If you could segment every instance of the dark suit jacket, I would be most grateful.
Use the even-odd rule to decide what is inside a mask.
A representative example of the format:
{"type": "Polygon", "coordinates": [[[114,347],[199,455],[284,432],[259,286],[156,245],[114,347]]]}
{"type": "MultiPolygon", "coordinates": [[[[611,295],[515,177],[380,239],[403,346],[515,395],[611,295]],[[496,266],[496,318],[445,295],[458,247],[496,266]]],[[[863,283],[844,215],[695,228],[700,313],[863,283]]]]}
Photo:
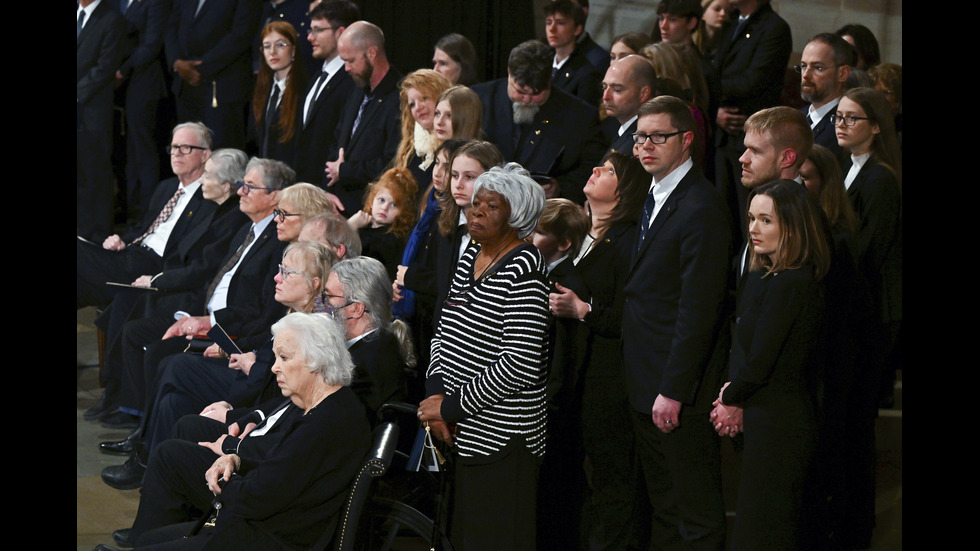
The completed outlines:
{"type": "Polygon", "coordinates": [[[638,120],[634,120],[621,137],[617,134],[620,125],[618,121],[610,117],[605,120],[613,122],[608,125],[611,131],[611,144],[606,153],[614,151],[633,157],[633,151],[634,143],[632,134],[636,132],[637,124],[638,120]]]}
{"type": "MultiPolygon", "coordinates": [[[[850,165],[850,157],[849,153],[840,147],[836,137],[836,130],[833,124],[830,123],[830,112],[821,119],[821,120],[813,129],[814,139],[814,143],[827,148],[837,159],[841,167],[845,164],[850,165]]],[[[809,105],[799,109],[806,117],[809,113],[809,105]]]]}
{"type": "Polygon", "coordinates": [[[610,55],[609,51],[603,48],[596,43],[586,31],[584,38],[576,44],[576,50],[581,49],[590,63],[595,67],[600,76],[600,82],[610,64],[610,55]]]}
{"type": "MultiPolygon", "coordinates": [[[[310,117],[299,132],[296,157],[297,181],[310,183],[325,187],[325,164],[332,150],[336,149],[336,129],[340,123],[343,106],[354,90],[354,82],[342,67],[327,83],[311,107],[310,117]]],[[[316,72],[311,73],[309,87],[303,96],[304,104],[310,88],[315,84],[321,65],[316,72]]]]}
{"type": "Polygon", "coordinates": [[[588,60],[585,54],[578,45],[567,60],[552,78],[552,88],[559,88],[597,108],[602,96],[601,84],[604,74],[599,72],[588,60]]]}
{"type": "Polygon", "coordinates": [[[199,223],[182,237],[173,252],[164,259],[163,272],[153,281],[152,286],[166,292],[186,291],[208,285],[210,281],[207,276],[213,276],[220,267],[218,263],[227,254],[230,241],[249,220],[239,209],[239,196],[233,195],[210,212],[200,215],[199,223]]]}
{"type": "MultiPolygon", "coordinates": [[[[872,158],[864,165],[848,189],[848,195],[858,216],[859,226],[854,242],[859,269],[869,284],[876,312],[880,312],[882,321],[902,320],[902,249],[901,198],[899,186],[896,176],[889,168],[872,158]]],[[[850,158],[843,169],[845,174],[850,170],[850,158]]]]}
{"type": "Polygon", "coordinates": [[[165,97],[167,93],[164,78],[164,72],[161,60],[164,30],[168,19],[171,7],[171,0],[142,0],[133,2],[127,9],[124,15],[127,26],[127,32],[125,38],[126,46],[130,53],[118,70],[124,77],[129,79],[127,94],[146,99],[165,97]]]}
{"type": "MultiPolygon", "coordinates": [[[[168,239],[164,251],[163,258],[167,257],[177,249],[178,244],[184,236],[202,220],[208,221],[216,208],[216,204],[203,198],[202,189],[200,185],[183,210],[168,239]]],[[[141,223],[133,230],[125,236],[121,236],[124,242],[128,243],[139,236],[148,229],[177,189],[179,180],[176,176],[162,181],[156,186],[147,211],[141,223]]]]}
{"type": "MultiPolygon", "coordinates": [[[[402,75],[392,66],[372,92],[372,98],[364,107],[361,119],[356,130],[352,136],[352,129],[365,94],[363,90],[357,88],[348,96],[337,132],[337,148],[343,148],[345,161],[341,164],[339,179],[330,191],[340,198],[345,208],[345,215],[350,216],[362,208],[364,191],[368,183],[381,175],[385,167],[395,155],[401,138],[400,117],[400,105],[398,85],[402,75]]],[[[339,152],[335,150],[328,156],[328,160],[336,160],[339,152]]]]}
{"type": "MultiPolygon", "coordinates": [[[[197,68],[201,75],[203,83],[197,88],[210,99],[213,93],[219,105],[223,102],[244,102],[250,100],[253,89],[251,81],[251,50],[259,28],[262,6],[260,0],[207,0],[196,15],[198,0],[175,0],[165,36],[165,50],[168,69],[172,69],[174,62],[179,59],[203,61],[197,68]]],[[[172,90],[176,96],[192,92],[184,84],[183,80],[175,72],[172,90]]]]}
{"type": "Polygon", "coordinates": [[[688,413],[708,410],[719,389],[719,376],[724,367],[724,352],[716,349],[721,330],[725,325],[724,308],[732,240],[726,207],[721,197],[695,166],[669,195],[649,230],[643,247],[634,254],[624,288],[623,326],[622,337],[628,391],[631,404],[637,411],[650,414],[655,398],[660,394],[683,403],[688,413]]]}
{"type": "Polygon", "coordinates": [[[350,386],[365,407],[367,415],[373,425],[379,409],[384,403],[394,401],[404,401],[407,394],[406,367],[401,356],[397,338],[390,331],[386,332],[375,331],[351,345],[349,351],[355,365],[354,376],[350,386]]]}
{"type": "Polygon", "coordinates": [[[737,25],[737,17],[732,17],[722,29],[719,49],[714,60],[720,74],[722,94],[719,106],[738,106],[747,117],[761,109],[778,105],[785,71],[792,48],[791,27],[766,4],[760,6],[751,14],[733,42],[732,37],[737,25]]]}
{"type": "Polygon", "coordinates": [[[102,130],[107,131],[111,129],[112,118],[111,114],[115,73],[121,63],[124,50],[120,46],[125,27],[125,23],[119,12],[111,8],[107,2],[103,2],[90,15],[76,41],[76,96],[78,107],[79,124],[87,130],[95,132],[102,130]]]}
{"type": "Polygon", "coordinates": [[[507,94],[507,77],[474,86],[474,90],[480,98],[483,106],[483,128],[488,140],[498,146],[505,160],[517,162],[533,174],[546,174],[558,180],[561,196],[583,204],[585,198],[582,190],[592,169],[600,160],[607,145],[600,130],[597,109],[553,86],[549,99],[543,105],[516,145],[514,137],[516,129],[513,120],[512,103],[507,94]]]}

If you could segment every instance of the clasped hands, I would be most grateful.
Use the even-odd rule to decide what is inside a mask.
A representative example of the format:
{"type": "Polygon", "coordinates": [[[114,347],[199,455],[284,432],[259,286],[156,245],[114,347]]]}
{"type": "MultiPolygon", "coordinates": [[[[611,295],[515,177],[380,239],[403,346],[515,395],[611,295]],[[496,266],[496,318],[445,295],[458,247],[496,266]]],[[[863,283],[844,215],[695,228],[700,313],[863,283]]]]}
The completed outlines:
{"type": "Polygon", "coordinates": [[[743,430],[743,408],[736,406],[725,405],[722,400],[722,395],[724,391],[731,382],[726,382],[721,389],[718,397],[713,403],[714,408],[708,416],[716,432],[721,436],[727,436],[734,437],[743,430]]]}

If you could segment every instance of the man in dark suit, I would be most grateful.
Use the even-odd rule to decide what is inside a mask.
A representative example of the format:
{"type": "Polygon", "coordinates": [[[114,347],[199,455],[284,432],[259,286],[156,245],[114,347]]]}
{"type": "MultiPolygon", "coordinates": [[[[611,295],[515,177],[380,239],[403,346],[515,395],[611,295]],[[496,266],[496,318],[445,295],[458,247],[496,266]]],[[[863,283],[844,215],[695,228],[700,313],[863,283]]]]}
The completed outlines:
{"type": "Polygon", "coordinates": [[[830,121],[830,115],[834,113],[844,92],[844,85],[850,75],[856,54],[852,46],[836,34],[828,33],[820,33],[812,38],[802,51],[801,64],[794,67],[801,75],[801,98],[811,104],[801,109],[812,129],[815,143],[824,146],[834,154],[842,166],[848,158],[838,143],[834,126],[830,121]]]}
{"type": "Polygon", "coordinates": [[[349,217],[362,208],[364,190],[369,182],[377,178],[395,155],[401,138],[398,83],[402,76],[389,62],[386,55],[384,34],[377,26],[365,21],[358,21],[349,25],[337,42],[337,49],[346,71],[358,89],[348,97],[337,131],[337,150],[330,155],[325,170],[328,189],[342,201],[344,214],[349,217]]]}
{"type": "Polygon", "coordinates": [[[116,73],[116,81],[125,85],[126,141],[126,194],[129,219],[139,219],[149,207],[149,200],[158,181],[160,166],[160,154],[155,137],[158,103],[167,93],[160,56],[163,46],[163,34],[170,10],[170,0],[124,0],[119,4],[128,27],[125,39],[129,54],[116,73]]]}
{"type": "Polygon", "coordinates": [[[624,289],[622,336],[627,385],[637,442],[637,452],[654,513],[653,539],[664,548],[723,550],[725,544],[726,522],[721,490],[719,445],[708,419],[711,403],[717,396],[725,360],[725,306],[732,240],[723,200],[691,160],[695,122],[686,103],[674,97],[660,96],[641,105],[636,135],[641,163],[654,178],[642,216],[634,253],[624,289]]]}
{"type": "MultiPolygon", "coordinates": [[[[742,126],[747,118],[760,109],[778,105],[785,73],[792,46],[790,26],[770,7],[769,0],[732,0],[739,16],[730,19],[723,28],[715,62],[720,75],[722,93],[715,119],[718,126],[715,136],[715,183],[726,197],[733,220],[739,220],[740,214],[745,210],[747,193],[739,184],[740,164],[738,160],[744,150],[742,126]]],[[[735,227],[734,231],[744,235],[744,229],[735,227]]]]}
{"type": "Polygon", "coordinates": [[[582,204],[585,199],[582,190],[591,170],[601,158],[606,146],[599,127],[597,109],[551,85],[551,66],[554,54],[552,48],[532,39],[520,44],[511,51],[508,62],[508,77],[473,86],[483,105],[483,128],[488,140],[498,147],[505,160],[519,163],[532,174],[551,177],[551,182],[543,186],[548,197],[560,196],[582,204]]]}
{"type": "Polygon", "coordinates": [[[122,59],[123,50],[120,46],[125,24],[119,13],[102,0],[81,0],[76,11],[76,191],[76,226],[79,235],[89,239],[107,235],[112,227],[113,178],[111,165],[113,84],[116,71],[122,59]]]}
{"type": "Polygon", "coordinates": [[[359,11],[356,5],[345,0],[320,3],[310,13],[310,29],[307,37],[312,46],[312,55],[319,64],[312,73],[311,84],[304,97],[302,127],[300,131],[296,165],[297,180],[325,186],[324,166],[330,151],[336,147],[336,129],[339,125],[343,107],[354,88],[353,81],[343,68],[344,64],[337,50],[337,41],[349,25],[359,19],[359,11]]]}
{"type": "Polygon", "coordinates": [[[548,44],[556,50],[552,70],[552,87],[561,89],[591,105],[597,105],[600,98],[600,83],[602,75],[594,65],[590,63],[584,51],[579,48],[577,38],[584,32],[585,14],[581,7],[571,0],[558,0],[544,4],[543,12],[545,17],[545,33],[548,44]]]}
{"type": "Polygon", "coordinates": [[[113,298],[106,281],[128,284],[143,274],[156,274],[161,270],[164,258],[175,249],[182,236],[215,208],[215,204],[203,199],[200,179],[211,153],[211,135],[208,128],[198,123],[185,123],[175,127],[170,147],[171,165],[175,177],[161,182],[151,201],[151,206],[138,230],[123,237],[114,234],[106,238],[101,247],[78,238],[76,249],[76,296],[77,308],[95,305],[104,306],[113,298]]]}
{"type": "Polygon", "coordinates": [[[609,150],[632,156],[634,143],[633,134],[636,130],[637,113],[640,106],[653,97],[657,75],[651,62],[643,56],[631,55],[612,63],[606,73],[602,83],[603,94],[602,102],[608,116],[603,125],[603,129],[612,142],[609,150]]]}
{"type": "Polygon", "coordinates": [[[206,0],[202,3],[197,0],[175,0],[165,37],[165,52],[168,65],[174,72],[172,91],[176,98],[178,121],[201,120],[214,132],[215,142],[219,147],[245,148],[245,105],[251,98],[253,87],[251,72],[251,49],[260,26],[261,0],[206,0]]]}

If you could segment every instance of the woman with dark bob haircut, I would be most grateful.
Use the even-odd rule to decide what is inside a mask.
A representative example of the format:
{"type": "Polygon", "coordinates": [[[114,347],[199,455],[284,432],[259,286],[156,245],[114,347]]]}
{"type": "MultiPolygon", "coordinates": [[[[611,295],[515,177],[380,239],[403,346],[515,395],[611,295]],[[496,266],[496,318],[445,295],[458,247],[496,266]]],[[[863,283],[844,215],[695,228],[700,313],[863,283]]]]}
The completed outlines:
{"type": "Polygon", "coordinates": [[[535,246],[522,240],[535,229],[545,204],[544,191],[519,164],[510,163],[502,167],[493,167],[477,178],[467,220],[472,241],[458,263],[431,348],[432,354],[426,382],[426,399],[421,402],[417,415],[440,439],[453,445],[456,454],[454,512],[450,535],[455,549],[462,551],[509,549],[535,549],[537,475],[545,445],[548,309],[544,258],[535,246]]]}
{"type": "Polygon", "coordinates": [[[778,180],[756,187],[749,195],[750,268],[736,301],[736,323],[731,351],[728,382],[723,385],[709,418],[721,436],[732,436],[744,430],[743,462],[731,549],[803,549],[802,535],[804,491],[817,441],[819,422],[817,395],[826,361],[826,300],[823,279],[830,267],[831,253],[821,211],[803,186],[791,180],[778,180]]]}

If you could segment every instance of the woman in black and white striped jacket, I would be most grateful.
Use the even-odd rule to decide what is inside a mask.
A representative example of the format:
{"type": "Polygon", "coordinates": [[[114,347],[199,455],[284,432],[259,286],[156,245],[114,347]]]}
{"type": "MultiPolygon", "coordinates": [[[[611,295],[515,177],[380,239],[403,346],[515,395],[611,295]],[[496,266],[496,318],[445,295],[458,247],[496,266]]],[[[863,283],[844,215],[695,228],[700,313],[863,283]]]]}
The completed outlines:
{"type": "Polygon", "coordinates": [[[456,450],[455,507],[450,533],[456,550],[535,548],[535,498],[538,467],[544,452],[546,413],[548,299],[544,259],[535,247],[522,241],[534,229],[545,203],[544,192],[520,165],[513,163],[493,168],[476,179],[471,208],[466,216],[472,241],[457,266],[432,347],[432,359],[425,382],[428,398],[420,404],[419,418],[430,425],[438,437],[452,442],[456,450]]]}

